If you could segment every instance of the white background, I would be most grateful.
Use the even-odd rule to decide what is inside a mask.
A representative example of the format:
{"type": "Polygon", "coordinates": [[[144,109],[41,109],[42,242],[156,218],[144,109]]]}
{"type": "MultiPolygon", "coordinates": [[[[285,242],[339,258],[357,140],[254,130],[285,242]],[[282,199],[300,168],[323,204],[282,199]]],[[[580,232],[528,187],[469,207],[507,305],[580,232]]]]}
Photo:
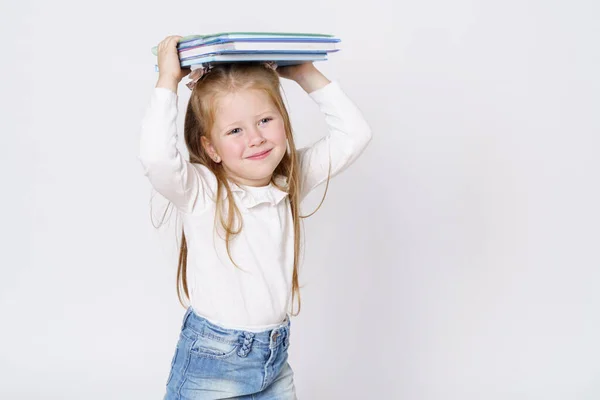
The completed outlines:
{"type": "MultiPolygon", "coordinates": [[[[161,399],[184,312],[174,292],[177,250],[174,223],[155,231],[150,219],[150,188],[137,158],[140,122],[157,77],[151,48],[166,36],[229,31],[288,31],[333,33],[342,39],[342,50],[317,66],[331,79],[337,80],[369,119],[375,138],[360,159],[332,182],[323,208],[306,221],[307,246],[301,274],[303,310],[293,321],[290,355],[299,399],[518,400],[522,399],[567,400],[600,398],[600,183],[599,138],[600,4],[595,1],[440,1],[398,2],[375,0],[353,4],[344,0],[264,1],[2,1],[0,10],[1,58],[0,178],[2,211],[0,265],[0,399],[161,399]]],[[[324,120],[308,96],[292,81],[283,82],[298,145],[306,145],[326,134],[324,120]]],[[[323,193],[324,185],[304,205],[304,213],[311,212],[323,193]]],[[[190,97],[183,80],[179,90],[180,111],[190,97]]],[[[156,196],[153,205],[157,216],[164,204],[156,196]]]]}

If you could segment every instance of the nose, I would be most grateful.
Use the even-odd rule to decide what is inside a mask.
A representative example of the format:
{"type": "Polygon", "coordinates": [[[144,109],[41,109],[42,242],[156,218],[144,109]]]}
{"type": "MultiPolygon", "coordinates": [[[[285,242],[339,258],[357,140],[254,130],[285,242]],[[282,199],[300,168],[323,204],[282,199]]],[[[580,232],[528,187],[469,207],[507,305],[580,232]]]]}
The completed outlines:
{"type": "Polygon", "coordinates": [[[248,146],[251,147],[259,146],[265,142],[266,140],[263,136],[259,129],[253,128],[255,129],[249,129],[248,132],[248,146]]]}

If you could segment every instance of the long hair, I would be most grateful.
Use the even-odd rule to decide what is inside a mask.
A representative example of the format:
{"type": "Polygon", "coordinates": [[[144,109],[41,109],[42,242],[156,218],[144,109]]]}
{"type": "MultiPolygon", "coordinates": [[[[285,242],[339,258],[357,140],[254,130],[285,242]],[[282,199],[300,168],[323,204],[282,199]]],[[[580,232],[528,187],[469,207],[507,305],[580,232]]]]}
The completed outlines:
{"type": "MultiPolygon", "coordinates": [[[[288,145],[287,151],[273,173],[271,183],[279,189],[287,192],[293,220],[294,240],[294,248],[292,286],[292,315],[298,315],[301,308],[300,289],[298,280],[299,253],[301,241],[300,219],[312,216],[322,205],[326,195],[331,173],[331,161],[324,195],[318,207],[310,215],[299,216],[300,192],[300,172],[290,119],[281,95],[279,76],[277,72],[259,63],[234,63],[216,65],[195,84],[187,106],[184,123],[184,137],[190,162],[204,165],[215,175],[217,182],[215,224],[219,221],[225,233],[226,247],[230,260],[237,266],[230,255],[230,240],[242,231],[241,214],[234,201],[227,201],[226,218],[221,211],[225,208],[224,191],[229,199],[233,199],[225,171],[220,163],[216,163],[206,152],[201,144],[201,136],[209,138],[215,120],[218,97],[224,94],[249,89],[260,90],[267,94],[270,100],[282,116],[288,145]],[[287,178],[287,187],[280,186],[274,178],[279,175],[287,178]],[[297,298],[298,311],[293,313],[293,305],[297,298]]],[[[189,300],[187,280],[187,245],[185,233],[182,228],[176,283],[178,299],[184,307],[181,290],[189,300]]]]}

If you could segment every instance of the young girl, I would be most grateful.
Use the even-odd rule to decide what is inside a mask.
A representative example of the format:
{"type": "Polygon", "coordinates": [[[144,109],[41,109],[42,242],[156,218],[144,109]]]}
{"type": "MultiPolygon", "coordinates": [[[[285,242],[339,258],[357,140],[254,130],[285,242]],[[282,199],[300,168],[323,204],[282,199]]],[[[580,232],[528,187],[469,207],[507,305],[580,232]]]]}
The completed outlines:
{"type": "Polygon", "coordinates": [[[183,229],[176,290],[181,301],[180,285],[191,303],[185,314],[167,382],[165,399],[296,399],[293,372],[287,361],[290,341],[290,315],[296,316],[300,309],[298,271],[300,240],[299,205],[311,190],[347,168],[363,151],[371,139],[370,129],[359,110],[345,94],[336,81],[330,81],[310,63],[282,67],[261,63],[217,64],[209,70],[196,70],[190,74],[191,94],[185,115],[184,136],[190,159],[185,161],[176,147],[178,137],[176,124],[178,83],[191,71],[180,68],[176,45],[182,36],[168,36],[158,46],[159,76],[142,123],[139,159],[152,186],[175,206],[182,217],[183,229]],[[324,114],[329,134],[308,148],[296,149],[289,118],[280,91],[280,77],[295,81],[307,92],[324,114]],[[287,311],[298,302],[298,312],[287,311]]]}

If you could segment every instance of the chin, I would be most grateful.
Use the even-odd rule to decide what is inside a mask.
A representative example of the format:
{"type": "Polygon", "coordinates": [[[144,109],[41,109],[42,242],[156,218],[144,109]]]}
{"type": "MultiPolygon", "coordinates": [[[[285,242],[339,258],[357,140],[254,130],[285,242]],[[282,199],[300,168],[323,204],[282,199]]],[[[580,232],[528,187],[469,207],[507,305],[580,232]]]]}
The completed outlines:
{"type": "Polygon", "coordinates": [[[237,176],[244,179],[256,181],[258,180],[269,179],[271,178],[276,167],[277,166],[270,163],[267,165],[255,166],[252,168],[248,168],[248,166],[243,166],[239,168],[232,172],[237,176]]]}

